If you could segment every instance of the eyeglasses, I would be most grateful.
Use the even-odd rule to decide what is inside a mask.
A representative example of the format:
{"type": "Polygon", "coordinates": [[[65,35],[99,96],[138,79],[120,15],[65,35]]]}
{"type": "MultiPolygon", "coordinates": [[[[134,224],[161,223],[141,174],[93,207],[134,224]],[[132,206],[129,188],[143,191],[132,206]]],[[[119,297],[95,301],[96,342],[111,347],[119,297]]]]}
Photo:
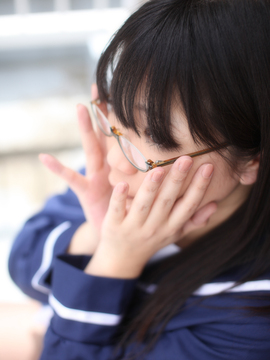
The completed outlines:
{"type": "MultiPolygon", "coordinates": [[[[107,118],[101,109],[103,107],[108,105],[104,104],[99,99],[91,101],[92,111],[96,122],[101,131],[108,137],[115,137],[124,155],[131,164],[139,171],[146,172],[155,168],[170,165],[174,163],[182,155],[172,158],[165,160],[158,160],[154,161],[150,159],[147,160],[144,156],[129,140],[124,137],[122,133],[113,126],[111,126],[107,118]]],[[[228,145],[224,143],[217,147],[205,149],[195,152],[187,154],[185,156],[195,157],[218,150],[227,146],[228,145]]]]}

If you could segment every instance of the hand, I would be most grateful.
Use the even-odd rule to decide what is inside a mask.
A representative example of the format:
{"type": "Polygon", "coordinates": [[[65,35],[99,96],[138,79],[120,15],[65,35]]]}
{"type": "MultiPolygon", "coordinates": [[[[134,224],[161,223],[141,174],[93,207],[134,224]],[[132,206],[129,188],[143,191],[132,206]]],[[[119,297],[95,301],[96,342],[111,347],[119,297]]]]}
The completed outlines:
{"type": "Polygon", "coordinates": [[[86,221],[79,226],[73,235],[68,247],[66,251],[66,253],[76,255],[92,255],[95,251],[97,247],[98,243],[100,239],[100,235],[95,230],[94,226],[88,221],[86,221]]]}
{"type": "MultiPolygon", "coordinates": [[[[78,120],[82,143],[86,158],[86,175],[84,176],[63,165],[56,159],[50,155],[46,154],[41,154],[40,159],[45,166],[59,177],[66,181],[69,186],[75,193],[79,200],[89,226],[83,225],[82,229],[78,229],[78,232],[74,238],[76,242],[85,241],[85,234],[90,225],[95,231],[97,242],[100,235],[101,226],[109,205],[112,189],[108,181],[109,167],[106,161],[106,149],[104,136],[99,129],[97,134],[93,129],[90,116],[86,107],[82,105],[77,105],[77,112],[78,120]]],[[[96,84],[92,88],[92,97],[97,98],[98,96],[96,84]]]]}
{"type": "Polygon", "coordinates": [[[158,168],[149,172],[146,176],[133,201],[130,210],[126,213],[126,200],[128,192],[128,184],[124,183],[117,184],[112,195],[108,211],[102,226],[101,240],[95,253],[85,270],[88,274],[103,276],[126,278],[134,278],[139,276],[145,265],[152,255],[162,248],[179,240],[192,230],[205,226],[211,215],[216,211],[217,205],[213,202],[207,204],[199,209],[201,203],[211,179],[213,168],[213,164],[203,164],[196,172],[189,186],[182,197],[178,198],[185,179],[192,164],[192,159],[184,155],[175,162],[164,180],[164,169],[158,168]]]}

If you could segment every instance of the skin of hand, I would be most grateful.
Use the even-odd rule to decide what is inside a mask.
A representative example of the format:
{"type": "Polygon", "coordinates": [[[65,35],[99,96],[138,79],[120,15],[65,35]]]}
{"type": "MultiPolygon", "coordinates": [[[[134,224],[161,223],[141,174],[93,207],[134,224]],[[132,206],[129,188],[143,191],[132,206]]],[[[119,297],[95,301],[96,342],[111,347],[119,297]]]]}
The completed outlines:
{"type": "Polygon", "coordinates": [[[99,232],[95,227],[90,220],[81,224],[75,232],[66,251],[66,253],[76,255],[92,255],[95,251],[97,247],[100,238],[100,234],[99,232]]]}
{"type": "Polygon", "coordinates": [[[177,199],[179,193],[192,165],[192,159],[186,155],[176,161],[166,176],[163,169],[159,168],[149,172],[146,176],[134,199],[128,213],[126,209],[126,203],[128,191],[128,184],[124,182],[118,183],[113,192],[108,210],[102,226],[101,238],[96,251],[84,272],[94,275],[125,278],[135,278],[139,276],[149,258],[166,245],[173,243],[191,231],[205,226],[210,216],[217,210],[216,202],[209,203],[198,210],[200,204],[211,181],[214,168],[212,164],[203,164],[195,174],[188,188],[182,197],[177,199]]]}
{"type": "MultiPolygon", "coordinates": [[[[52,156],[47,154],[40,154],[39,158],[46,167],[55,174],[64,180],[75,193],[79,200],[85,215],[87,221],[78,228],[71,241],[68,252],[74,254],[92,254],[95,250],[100,237],[101,226],[106,213],[107,212],[112,191],[112,187],[108,180],[108,176],[110,169],[106,160],[106,143],[104,139],[104,135],[97,128],[97,132],[94,131],[88,109],[83,105],[79,104],[77,107],[77,114],[79,127],[83,148],[86,158],[86,175],[84,176],[63,165],[56,159],[52,156]]],[[[96,85],[92,85],[92,99],[98,98],[98,94],[96,85]]]]}

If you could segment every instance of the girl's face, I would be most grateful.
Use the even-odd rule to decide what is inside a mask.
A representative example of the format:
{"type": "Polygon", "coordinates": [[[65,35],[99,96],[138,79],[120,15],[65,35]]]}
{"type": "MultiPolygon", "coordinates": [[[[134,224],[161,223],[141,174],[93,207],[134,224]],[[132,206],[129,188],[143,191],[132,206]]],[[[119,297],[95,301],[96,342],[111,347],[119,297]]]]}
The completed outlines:
{"type": "MultiPolygon", "coordinates": [[[[216,152],[212,152],[194,158],[192,167],[178,196],[181,197],[188,187],[195,173],[202,164],[209,163],[213,164],[214,168],[213,176],[200,207],[210,202],[215,201],[218,205],[218,210],[212,217],[209,222],[207,229],[215,226],[219,223],[223,221],[237,209],[246,198],[250,189],[246,186],[240,184],[239,179],[239,175],[234,174],[227,162],[216,152]]],[[[174,137],[181,146],[181,151],[169,151],[159,146],[153,142],[146,129],[145,115],[143,110],[138,110],[135,116],[141,136],[140,138],[133,130],[124,129],[118,121],[113,113],[108,114],[109,122],[122,132],[126,138],[139,149],[146,158],[154,161],[159,160],[163,160],[201,150],[205,148],[205,146],[198,147],[194,142],[189,130],[185,117],[179,108],[175,108],[172,113],[174,137]]],[[[113,188],[119,181],[126,181],[129,185],[129,189],[127,205],[128,210],[146,174],[139,171],[129,163],[122,152],[116,140],[112,137],[107,138],[107,159],[111,170],[109,176],[109,181],[113,188]]],[[[163,168],[166,174],[170,171],[171,164],[163,168]]]]}

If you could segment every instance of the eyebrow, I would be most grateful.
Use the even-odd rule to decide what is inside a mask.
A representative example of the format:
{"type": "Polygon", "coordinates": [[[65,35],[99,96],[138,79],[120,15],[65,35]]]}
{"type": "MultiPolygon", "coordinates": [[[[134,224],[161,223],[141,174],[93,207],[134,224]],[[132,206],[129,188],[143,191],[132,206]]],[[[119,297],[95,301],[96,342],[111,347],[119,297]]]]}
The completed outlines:
{"type": "MultiPolygon", "coordinates": [[[[140,119],[138,124],[138,128],[143,135],[145,135],[146,131],[150,129],[146,119],[144,120],[140,119]]],[[[148,111],[146,104],[142,103],[136,103],[134,106],[136,110],[138,110],[144,112],[146,115],[148,111]]],[[[180,151],[183,149],[182,140],[175,139],[178,144],[177,148],[175,147],[172,149],[170,150],[175,150],[180,151]]],[[[173,124],[172,125],[173,127],[173,124]]],[[[169,152],[169,149],[168,150],[169,152]]]]}

